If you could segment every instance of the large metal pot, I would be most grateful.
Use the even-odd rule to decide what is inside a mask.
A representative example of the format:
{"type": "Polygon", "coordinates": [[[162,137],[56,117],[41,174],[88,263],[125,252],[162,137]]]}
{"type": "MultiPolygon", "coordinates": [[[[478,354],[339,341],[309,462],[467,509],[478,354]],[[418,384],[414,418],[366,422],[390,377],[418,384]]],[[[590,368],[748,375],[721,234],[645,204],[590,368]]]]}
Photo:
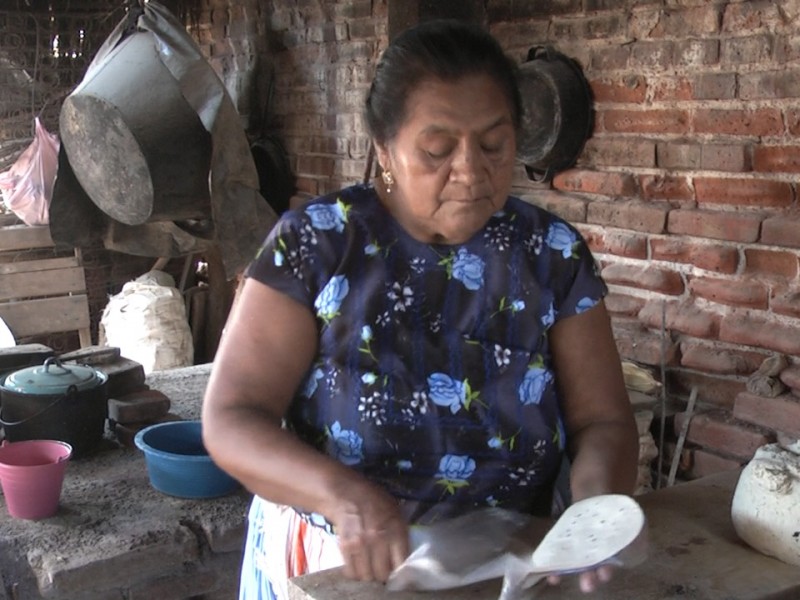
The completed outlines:
{"type": "Polygon", "coordinates": [[[35,439],[49,439],[67,442],[73,447],[73,458],[83,456],[96,448],[103,436],[107,414],[107,375],[91,367],[82,365],[63,365],[59,359],[53,357],[47,359],[43,365],[15,371],[0,380],[0,423],[3,427],[6,439],[11,442],[35,439]]]}
{"type": "Polygon", "coordinates": [[[550,47],[537,46],[529,49],[528,60],[520,66],[520,89],[523,105],[522,126],[518,140],[517,157],[525,166],[529,177],[536,181],[549,181],[557,172],[571,167],[577,159],[592,131],[593,125],[593,101],[589,85],[579,65],[572,59],[550,47]]]}

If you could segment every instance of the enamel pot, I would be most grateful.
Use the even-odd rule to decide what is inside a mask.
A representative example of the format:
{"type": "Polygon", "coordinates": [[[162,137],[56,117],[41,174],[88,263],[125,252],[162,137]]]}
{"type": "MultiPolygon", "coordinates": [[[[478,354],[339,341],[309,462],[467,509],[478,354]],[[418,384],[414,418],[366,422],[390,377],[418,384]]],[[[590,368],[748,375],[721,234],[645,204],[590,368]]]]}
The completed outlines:
{"type": "Polygon", "coordinates": [[[520,89],[523,106],[522,125],[518,140],[517,157],[525,166],[528,176],[535,181],[547,182],[558,172],[574,165],[593,129],[593,100],[590,88],[581,68],[574,60],[550,47],[539,46],[529,49],[528,60],[520,65],[520,89]]]}
{"type": "Polygon", "coordinates": [[[9,442],[48,439],[66,442],[73,447],[73,457],[78,458],[94,450],[102,439],[107,415],[107,374],[85,365],[64,365],[55,357],[46,359],[45,364],[12,372],[0,380],[0,423],[3,427],[5,438],[9,442]]]}

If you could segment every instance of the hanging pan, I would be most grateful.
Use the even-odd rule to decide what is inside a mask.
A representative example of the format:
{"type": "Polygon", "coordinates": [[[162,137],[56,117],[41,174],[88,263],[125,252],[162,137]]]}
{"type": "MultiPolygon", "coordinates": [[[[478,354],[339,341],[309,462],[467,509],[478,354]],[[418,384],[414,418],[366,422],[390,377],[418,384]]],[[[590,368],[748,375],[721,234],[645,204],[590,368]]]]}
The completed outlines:
{"type": "Polygon", "coordinates": [[[520,67],[520,89],[523,106],[522,126],[518,141],[517,158],[524,164],[529,178],[538,182],[549,182],[555,174],[574,165],[592,131],[593,125],[593,100],[590,87],[580,66],[572,59],[549,46],[538,46],[530,49],[526,60],[520,67]]]}

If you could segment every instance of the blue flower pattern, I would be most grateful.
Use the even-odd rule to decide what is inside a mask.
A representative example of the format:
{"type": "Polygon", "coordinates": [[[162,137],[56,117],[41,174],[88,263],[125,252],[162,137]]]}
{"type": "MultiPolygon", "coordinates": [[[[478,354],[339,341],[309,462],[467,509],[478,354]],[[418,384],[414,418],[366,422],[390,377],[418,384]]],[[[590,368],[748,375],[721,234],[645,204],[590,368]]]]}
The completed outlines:
{"type": "Polygon", "coordinates": [[[313,227],[322,230],[334,230],[340,233],[344,230],[345,225],[347,221],[347,215],[349,207],[341,201],[337,201],[336,204],[328,205],[310,205],[305,210],[306,214],[310,217],[313,227]]]}
{"type": "Polygon", "coordinates": [[[332,277],[314,301],[314,305],[317,310],[317,316],[327,323],[331,321],[337,315],[342,302],[349,292],[349,283],[347,279],[344,275],[340,275],[332,277]]]}
{"type": "Polygon", "coordinates": [[[323,432],[324,451],[344,464],[361,469],[381,457],[388,477],[409,477],[423,498],[426,489],[438,489],[438,501],[464,494],[467,502],[506,506],[516,493],[530,494],[548,457],[563,450],[567,440],[558,411],[554,371],[534,347],[524,358],[510,336],[516,327],[536,327],[537,336],[523,329],[519,338],[547,344],[547,331],[558,319],[590,310],[606,291],[578,231],[557,218],[517,201],[494,214],[480,244],[459,246],[427,255],[416,249],[403,256],[407,242],[386,235],[387,230],[378,226],[384,217],[371,189],[357,186],[338,195],[316,201],[287,215],[297,234],[273,237],[248,273],[270,284],[287,286],[287,275],[297,279],[297,286],[281,288],[294,297],[312,304],[323,326],[319,360],[305,380],[293,419],[303,419],[303,428],[323,432]],[[443,299],[450,288],[467,303],[482,298],[478,314],[496,327],[510,328],[511,333],[469,350],[481,358],[463,365],[451,348],[420,361],[424,374],[395,388],[392,352],[401,339],[388,337],[402,325],[419,322],[423,336],[438,340],[452,330],[454,315],[460,317],[463,306],[448,307],[443,299]],[[565,293],[545,296],[523,278],[522,285],[491,295],[493,280],[509,272],[510,255],[522,247],[532,263],[550,261],[553,273],[563,269],[579,293],[572,292],[574,305],[564,304],[565,293]],[[365,284],[355,270],[334,270],[341,264],[358,265],[363,271],[388,263],[405,266],[383,277],[374,312],[367,312],[359,302],[365,284]],[[497,424],[495,403],[506,402],[508,414],[522,415],[523,420],[497,424]],[[497,461],[519,457],[503,480],[495,482],[497,461]],[[507,391],[500,400],[489,391],[487,372],[507,391]],[[297,272],[298,257],[307,257],[317,271],[297,272]],[[463,424],[482,425],[474,437],[462,438],[463,424]],[[340,363],[350,347],[356,360],[350,370],[340,363]],[[345,330],[348,337],[325,339],[345,330]],[[442,438],[441,446],[427,441],[442,438]],[[333,361],[332,352],[343,353],[333,361]]]}
{"type": "Polygon", "coordinates": [[[437,483],[444,486],[447,493],[454,495],[458,489],[469,485],[468,480],[472,475],[476,468],[476,463],[474,459],[467,455],[457,455],[447,454],[441,458],[439,465],[439,469],[436,475],[439,478],[437,483]]]}
{"type": "Polygon", "coordinates": [[[341,424],[337,421],[330,426],[330,436],[334,443],[334,457],[346,465],[354,465],[359,463],[363,458],[363,438],[357,433],[351,430],[342,429],[341,424]]]}
{"type": "Polygon", "coordinates": [[[545,242],[549,247],[560,252],[565,259],[573,257],[577,240],[576,232],[563,223],[555,223],[550,226],[547,234],[545,242]]]}

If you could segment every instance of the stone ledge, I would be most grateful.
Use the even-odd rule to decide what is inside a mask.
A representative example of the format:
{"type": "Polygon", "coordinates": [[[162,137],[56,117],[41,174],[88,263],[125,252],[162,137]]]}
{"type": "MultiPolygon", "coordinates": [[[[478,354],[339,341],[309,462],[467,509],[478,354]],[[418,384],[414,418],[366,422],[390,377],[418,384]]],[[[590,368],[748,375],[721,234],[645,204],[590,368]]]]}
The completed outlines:
{"type": "MultiPolygon", "coordinates": [[[[0,577],[8,589],[15,589],[16,597],[27,600],[108,600],[162,597],[176,600],[209,594],[221,598],[234,598],[251,494],[243,489],[222,498],[202,500],[179,499],[162,494],[150,486],[143,454],[135,449],[118,447],[109,433],[97,453],[68,463],[59,511],[55,516],[37,522],[10,518],[0,495],[0,577]]],[[[199,419],[203,394],[210,371],[210,364],[152,373],[146,381],[150,387],[161,391],[171,399],[175,413],[186,419],[199,419]]]]}

